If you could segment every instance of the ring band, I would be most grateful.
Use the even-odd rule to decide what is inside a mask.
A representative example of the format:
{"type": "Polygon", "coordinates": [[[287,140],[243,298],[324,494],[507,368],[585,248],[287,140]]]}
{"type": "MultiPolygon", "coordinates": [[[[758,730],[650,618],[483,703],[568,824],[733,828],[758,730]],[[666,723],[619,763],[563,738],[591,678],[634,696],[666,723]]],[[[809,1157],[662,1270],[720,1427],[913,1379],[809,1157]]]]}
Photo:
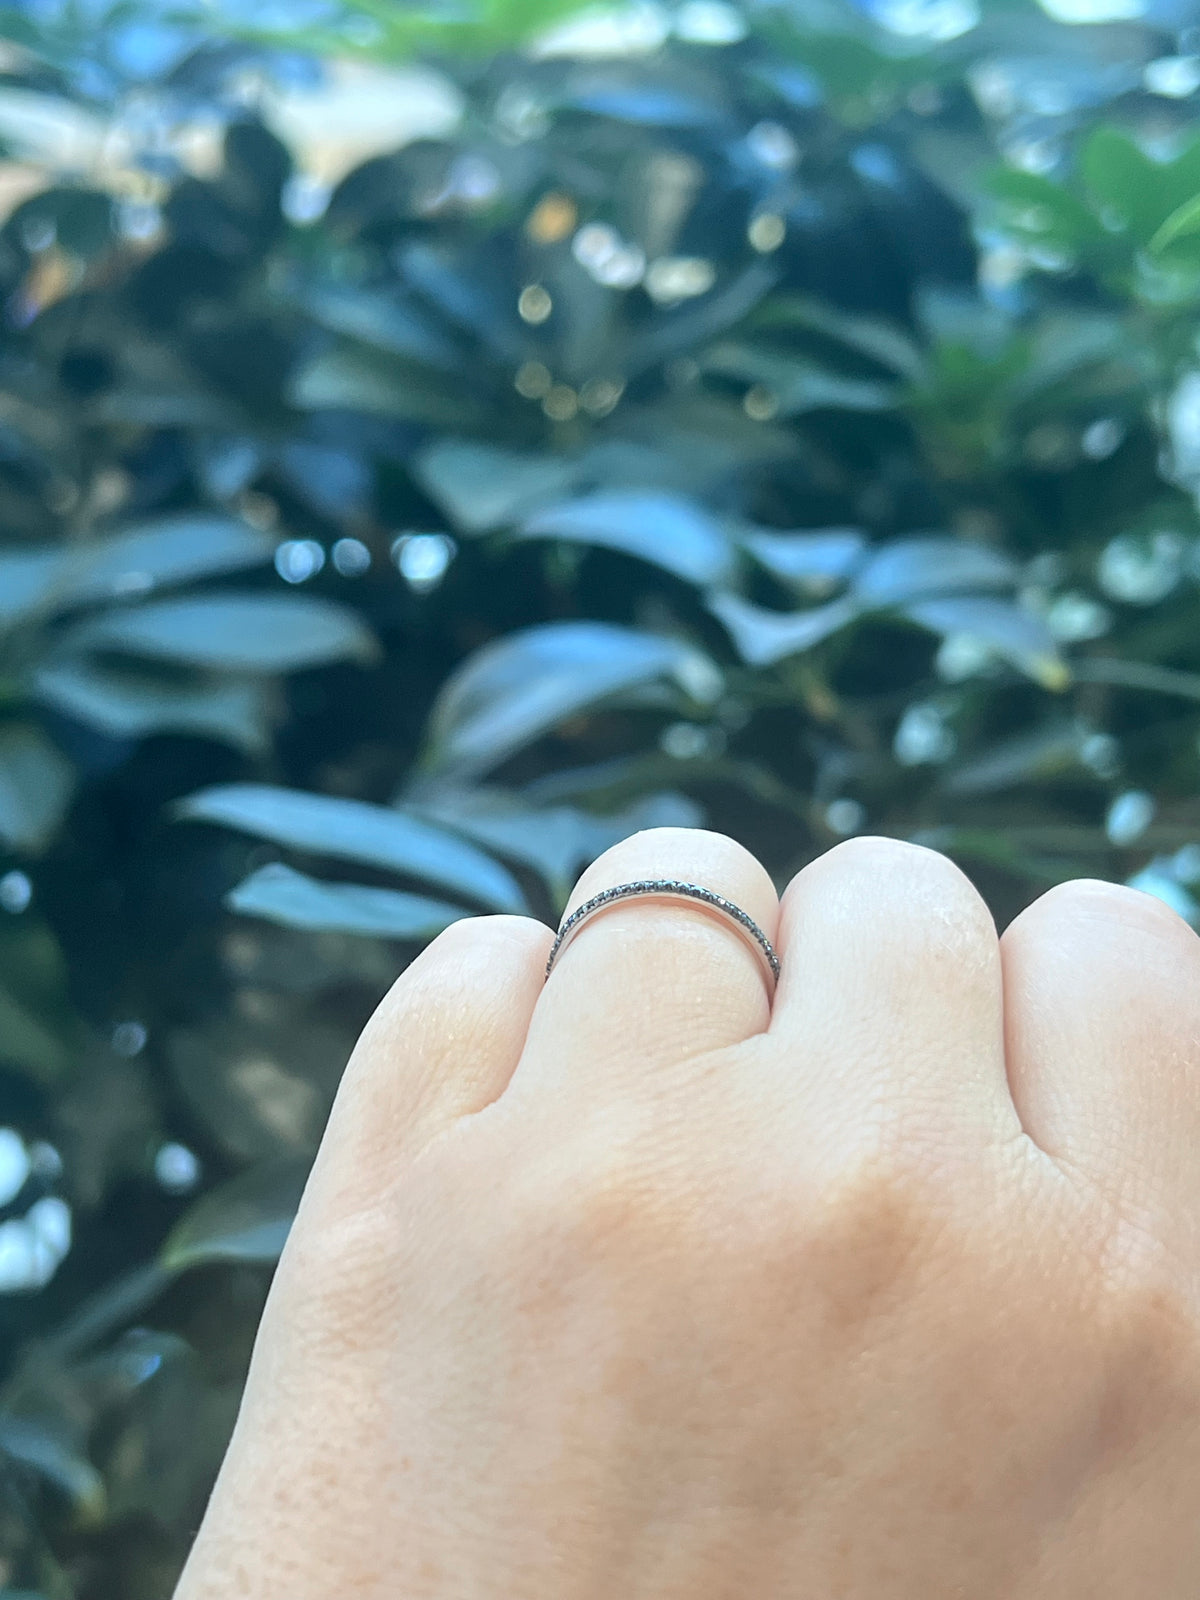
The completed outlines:
{"type": "Polygon", "coordinates": [[[741,908],[724,897],[705,887],[674,879],[636,880],[605,890],[580,905],[561,923],[546,964],[545,975],[547,980],[561,951],[584,922],[616,901],[639,896],[662,896],[690,900],[728,917],[750,941],[763,959],[776,985],[780,974],[780,962],[771,942],[755,921],[741,908]]]}

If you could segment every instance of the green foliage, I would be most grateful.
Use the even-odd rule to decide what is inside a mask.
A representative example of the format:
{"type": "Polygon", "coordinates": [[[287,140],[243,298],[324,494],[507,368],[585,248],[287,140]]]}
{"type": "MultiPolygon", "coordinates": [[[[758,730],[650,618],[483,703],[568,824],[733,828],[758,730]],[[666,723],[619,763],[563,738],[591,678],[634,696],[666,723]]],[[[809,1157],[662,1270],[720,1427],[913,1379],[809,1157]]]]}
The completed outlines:
{"type": "Polygon", "coordinates": [[[286,23],[272,29],[243,25],[233,27],[237,36],[266,44],[335,56],[358,52],[375,61],[404,61],[423,51],[454,52],[470,59],[522,44],[580,9],[583,0],[472,0],[468,3],[394,6],[385,0],[339,0],[320,23],[305,25],[286,23]]]}
{"type": "Polygon", "coordinates": [[[1200,138],[1192,138],[1168,155],[1153,155],[1126,130],[1112,125],[1095,128],[1079,146],[1075,172],[1067,183],[1028,172],[1005,170],[993,175],[988,186],[998,203],[998,223],[1056,272],[1081,267],[1117,295],[1130,297],[1148,307],[1193,308],[1200,297],[1200,138]]]}
{"type": "Polygon", "coordinates": [[[1200,365],[1200,154],[1185,49],[1147,25],[1065,27],[1025,0],[929,10],[942,39],[890,33],[861,7],[776,0],[641,9],[623,55],[544,42],[570,1],[296,6],[293,22],[233,0],[209,11],[47,3],[0,13],[0,191],[0,662],[0,1560],[6,1592],[54,1600],[162,1600],[170,1591],[228,1435],[266,1287],[353,1039],[401,966],[452,920],[493,910],[557,920],[579,870],[621,837],[653,825],[716,826],[755,849],[779,883],[837,839],[870,830],[936,845],[970,870],[1003,922],[1054,881],[1087,874],[1140,883],[1195,919],[1200,866],[1200,365]]]}

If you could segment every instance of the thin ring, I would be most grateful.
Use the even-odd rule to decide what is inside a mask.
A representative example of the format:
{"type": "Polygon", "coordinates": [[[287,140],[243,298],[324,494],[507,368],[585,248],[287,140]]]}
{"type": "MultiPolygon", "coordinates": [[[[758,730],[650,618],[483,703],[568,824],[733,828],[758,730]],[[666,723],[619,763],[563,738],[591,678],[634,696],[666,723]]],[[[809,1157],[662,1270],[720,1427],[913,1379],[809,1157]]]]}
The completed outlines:
{"type": "Polygon", "coordinates": [[[780,962],[772,944],[760,927],[744,910],[726,898],[702,886],[674,879],[635,880],[606,890],[579,905],[561,924],[546,964],[545,975],[547,980],[561,951],[586,920],[616,901],[627,898],[650,895],[685,898],[729,917],[741,932],[751,940],[772,975],[774,989],[780,974],[780,962]]]}

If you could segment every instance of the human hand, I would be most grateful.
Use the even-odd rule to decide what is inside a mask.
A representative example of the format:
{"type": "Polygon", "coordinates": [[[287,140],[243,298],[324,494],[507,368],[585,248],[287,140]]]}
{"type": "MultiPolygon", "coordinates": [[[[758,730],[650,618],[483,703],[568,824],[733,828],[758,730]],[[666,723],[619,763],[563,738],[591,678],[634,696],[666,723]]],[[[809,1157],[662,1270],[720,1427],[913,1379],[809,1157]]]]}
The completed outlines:
{"type": "Polygon", "coordinates": [[[742,905],[776,943],[784,970],[773,1007],[754,954],[731,926],[685,905],[623,900],[583,928],[542,986],[551,931],[526,918],[484,917],[451,926],[403,973],[356,1047],[269,1298],[235,1435],[176,1600],[904,1600],[1193,1600],[1200,1591],[1200,940],[1171,910],[1137,891],[1086,881],[1054,888],[998,936],[984,903],[956,866],[930,850],[870,837],[842,844],[801,871],[779,903],[762,865],[727,837],[658,829],[619,843],[587,871],[572,901],[638,877],[682,877],[742,905]]]}

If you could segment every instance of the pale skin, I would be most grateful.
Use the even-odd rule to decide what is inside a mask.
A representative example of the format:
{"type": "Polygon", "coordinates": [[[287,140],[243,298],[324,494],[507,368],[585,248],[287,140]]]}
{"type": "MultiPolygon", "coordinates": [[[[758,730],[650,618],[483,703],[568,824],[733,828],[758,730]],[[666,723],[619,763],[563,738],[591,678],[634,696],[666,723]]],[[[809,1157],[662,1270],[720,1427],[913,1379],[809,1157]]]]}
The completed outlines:
{"type": "Polygon", "coordinates": [[[651,875],[697,881],[741,904],[777,944],[784,973],[773,1001],[754,952],[730,925],[689,906],[626,900],[585,925],[544,984],[551,930],[531,919],[486,916],[451,926],[405,970],[366,1028],[346,1073],[264,1315],[237,1429],[175,1600],[1004,1600],[1194,1600],[1200,1592],[1200,940],[1172,910],[1141,892],[1086,880],[1054,887],[998,936],[990,912],[961,870],[936,852],[879,838],[849,840],[803,868],[780,898],[762,865],[731,838],[698,830],[651,830],[616,845],[585,872],[570,905],[612,885],[651,875]]]}

